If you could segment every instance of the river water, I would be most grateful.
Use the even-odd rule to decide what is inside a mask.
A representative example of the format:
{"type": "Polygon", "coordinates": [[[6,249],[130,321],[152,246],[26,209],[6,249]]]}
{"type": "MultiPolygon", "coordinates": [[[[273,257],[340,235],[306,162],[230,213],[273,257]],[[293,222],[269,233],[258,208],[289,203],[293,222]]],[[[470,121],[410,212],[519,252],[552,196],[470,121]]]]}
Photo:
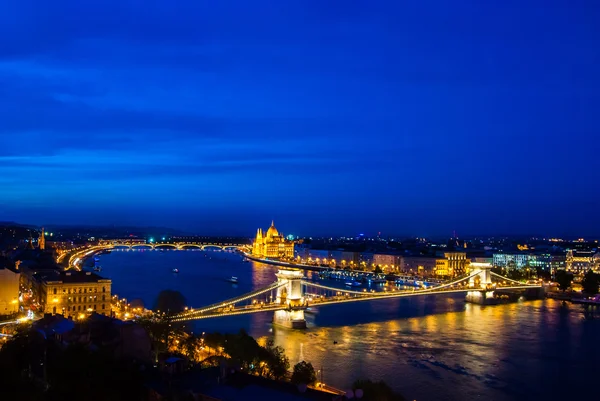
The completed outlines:
{"type": "MultiPolygon", "coordinates": [[[[600,399],[600,388],[595,382],[600,361],[600,315],[585,313],[582,307],[551,300],[540,300],[493,306],[482,306],[465,303],[461,295],[443,295],[363,302],[326,306],[307,316],[309,328],[302,331],[274,328],[270,323],[272,315],[268,312],[242,316],[201,320],[191,323],[189,328],[195,332],[206,331],[236,332],[242,327],[259,340],[270,336],[285,349],[292,365],[301,360],[309,361],[318,369],[322,369],[324,383],[347,389],[356,378],[383,380],[412,400],[566,400],[584,396],[588,399],[600,399]]],[[[152,307],[158,293],[165,289],[178,290],[185,296],[190,306],[197,307],[233,297],[274,282],[277,267],[253,262],[244,264],[239,254],[214,251],[172,251],[130,250],[101,255],[102,275],[113,279],[113,292],[126,299],[142,299],[146,307],[152,307]],[[239,278],[239,285],[233,285],[225,280],[233,275],[239,278]],[[180,274],[171,273],[173,268],[179,268],[180,274]]],[[[306,272],[307,278],[313,276],[313,272],[306,272]]]]}

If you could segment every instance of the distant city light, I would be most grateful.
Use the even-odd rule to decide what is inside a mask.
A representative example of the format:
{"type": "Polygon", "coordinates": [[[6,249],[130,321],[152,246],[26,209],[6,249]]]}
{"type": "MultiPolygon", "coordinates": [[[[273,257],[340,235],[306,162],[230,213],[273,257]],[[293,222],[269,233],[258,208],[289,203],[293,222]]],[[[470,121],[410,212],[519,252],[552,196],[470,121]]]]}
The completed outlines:
{"type": "Polygon", "coordinates": [[[154,238],[150,238],[149,241],[150,243],[154,243],[154,238]]]}
{"type": "Polygon", "coordinates": [[[165,241],[167,239],[164,237],[162,237],[162,241],[165,241]]]}

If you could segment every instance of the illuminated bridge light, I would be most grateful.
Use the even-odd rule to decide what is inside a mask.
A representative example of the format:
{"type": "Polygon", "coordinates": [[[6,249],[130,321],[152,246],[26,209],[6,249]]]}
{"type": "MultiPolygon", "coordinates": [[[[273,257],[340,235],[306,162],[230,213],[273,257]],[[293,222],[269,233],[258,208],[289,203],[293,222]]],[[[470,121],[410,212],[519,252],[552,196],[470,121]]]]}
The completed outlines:
{"type": "MultiPolygon", "coordinates": [[[[301,287],[307,300],[324,305],[338,303],[362,301],[384,297],[389,298],[441,293],[446,292],[468,292],[467,281],[480,273],[475,273],[449,283],[422,289],[414,289],[407,291],[398,291],[394,287],[390,293],[386,288],[381,292],[372,291],[368,292],[364,288],[362,292],[348,291],[343,293],[346,298],[338,298],[342,293],[339,288],[330,287],[302,280],[301,287]],[[331,291],[331,295],[313,294],[309,293],[310,288],[320,290],[331,291]]],[[[250,305],[235,306],[235,304],[254,298],[288,284],[276,282],[271,285],[247,294],[198,310],[192,310],[173,317],[173,321],[189,320],[222,316],[227,316],[278,310],[289,307],[289,305],[279,305],[272,302],[265,305],[265,301],[253,299],[250,305]],[[259,302],[260,308],[253,307],[259,302]],[[201,316],[197,313],[206,313],[201,316]]],[[[539,288],[539,285],[525,285],[509,279],[514,284],[511,288],[519,289],[528,288],[539,288]]],[[[497,275],[503,279],[507,278],[497,275]]]]}

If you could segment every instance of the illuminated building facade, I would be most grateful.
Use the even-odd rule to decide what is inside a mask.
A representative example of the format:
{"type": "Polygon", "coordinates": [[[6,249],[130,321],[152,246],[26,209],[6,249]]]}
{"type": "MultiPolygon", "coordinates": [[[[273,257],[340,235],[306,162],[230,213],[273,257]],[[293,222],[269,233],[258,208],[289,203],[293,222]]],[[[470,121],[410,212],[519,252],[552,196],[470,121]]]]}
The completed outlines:
{"type": "Polygon", "coordinates": [[[42,313],[62,314],[66,317],[80,318],[94,312],[105,315],[110,316],[111,312],[111,280],[101,277],[95,273],[83,271],[66,271],[62,272],[50,272],[35,275],[34,294],[40,305],[42,313]]]}
{"type": "Polygon", "coordinates": [[[253,246],[252,253],[254,256],[266,258],[294,258],[294,242],[285,238],[284,235],[279,233],[272,222],[272,223],[265,235],[259,227],[253,246]]]}
{"type": "Polygon", "coordinates": [[[528,265],[533,268],[537,269],[538,268],[544,271],[548,272],[552,271],[552,263],[553,259],[552,255],[548,254],[533,254],[528,256],[528,265]]]}
{"type": "MultiPolygon", "coordinates": [[[[403,264],[403,260],[402,256],[398,255],[388,254],[378,254],[376,253],[372,255],[371,266],[379,266],[385,272],[397,272],[403,264]]],[[[365,259],[365,264],[369,265],[368,264],[365,259]]]]}
{"type": "MultiPolygon", "coordinates": [[[[493,264],[495,267],[510,268],[520,270],[527,268],[536,269],[538,268],[544,271],[554,273],[559,269],[563,269],[567,268],[567,263],[568,255],[562,254],[551,254],[547,253],[531,254],[522,254],[518,253],[512,254],[502,254],[493,254],[493,264]]],[[[592,259],[587,254],[588,258],[579,259],[578,257],[572,258],[574,271],[578,271],[586,266],[585,262],[592,259]]]]}
{"type": "Polygon", "coordinates": [[[522,269],[528,265],[528,254],[516,254],[494,253],[493,256],[493,266],[497,267],[522,269]]]}
{"type": "Polygon", "coordinates": [[[444,254],[444,258],[436,259],[435,272],[435,276],[452,277],[456,277],[466,275],[467,271],[470,261],[464,252],[449,252],[444,254]]]}
{"type": "Polygon", "coordinates": [[[5,268],[0,268],[0,315],[9,315],[18,312],[19,308],[19,286],[20,272],[5,268]]]}
{"type": "Polygon", "coordinates": [[[600,253],[595,254],[590,251],[580,251],[568,250],[566,256],[566,270],[577,274],[581,274],[585,273],[590,269],[597,272],[600,270],[600,253]]]}

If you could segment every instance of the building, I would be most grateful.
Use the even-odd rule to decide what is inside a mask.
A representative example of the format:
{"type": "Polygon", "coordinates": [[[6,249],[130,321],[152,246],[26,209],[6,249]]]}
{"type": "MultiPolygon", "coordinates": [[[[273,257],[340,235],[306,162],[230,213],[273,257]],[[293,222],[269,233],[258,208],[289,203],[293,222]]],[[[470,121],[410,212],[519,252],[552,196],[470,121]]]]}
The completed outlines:
{"type": "Polygon", "coordinates": [[[532,254],[528,256],[528,265],[535,269],[540,269],[547,272],[552,272],[552,256],[549,254],[532,254]]]}
{"type": "Polygon", "coordinates": [[[360,253],[351,251],[335,250],[337,251],[331,251],[330,256],[335,262],[335,265],[341,267],[346,267],[355,268],[359,266],[360,260],[360,253]]]}
{"type": "Polygon", "coordinates": [[[359,256],[359,263],[362,268],[365,268],[373,266],[375,255],[373,252],[361,252],[359,256]]]}
{"type": "Polygon", "coordinates": [[[264,236],[261,228],[259,228],[253,245],[252,252],[254,256],[265,258],[294,258],[294,242],[286,239],[283,234],[279,234],[272,221],[272,223],[264,236]]]}
{"type": "Polygon", "coordinates": [[[402,267],[401,272],[411,274],[416,274],[428,276],[433,274],[435,271],[437,259],[435,256],[404,256],[403,259],[403,263],[402,267]]]}
{"type": "Polygon", "coordinates": [[[81,318],[93,312],[109,316],[111,312],[111,280],[102,277],[92,272],[80,271],[66,271],[62,272],[54,272],[36,273],[33,277],[35,283],[33,287],[34,295],[40,306],[40,311],[44,313],[61,314],[66,317],[81,318]]]}
{"type": "Polygon", "coordinates": [[[566,255],[561,253],[559,254],[552,254],[551,257],[551,274],[555,274],[557,270],[562,269],[560,270],[565,270],[566,268],[566,255]]]}
{"type": "Polygon", "coordinates": [[[151,353],[152,343],[148,332],[140,325],[132,321],[125,321],[103,315],[96,313],[92,313],[85,321],[84,325],[80,330],[80,335],[87,337],[88,343],[95,344],[99,347],[104,347],[113,351],[115,356],[119,358],[131,358],[146,363],[151,362],[151,353]]]}
{"type": "Polygon", "coordinates": [[[591,251],[584,251],[568,250],[566,256],[566,270],[572,272],[576,274],[582,274],[586,272],[590,269],[597,272],[600,270],[600,253],[595,254],[591,251]]]}
{"type": "Polygon", "coordinates": [[[493,253],[493,266],[495,267],[508,268],[521,269],[525,268],[528,264],[528,254],[515,254],[497,253],[493,253]]]}
{"type": "Polygon", "coordinates": [[[16,270],[0,267],[0,315],[8,315],[16,313],[19,311],[19,289],[20,273],[16,270]]]}
{"type": "Polygon", "coordinates": [[[53,339],[60,342],[67,342],[70,333],[75,327],[73,320],[65,318],[61,315],[45,315],[44,317],[36,321],[32,325],[32,331],[35,331],[43,333],[46,339],[53,339]]]}
{"type": "Polygon", "coordinates": [[[45,239],[45,235],[44,228],[42,227],[40,235],[38,239],[38,246],[40,250],[45,250],[45,246],[46,244],[45,239]]]}
{"type": "Polygon", "coordinates": [[[403,264],[403,260],[402,256],[398,255],[388,254],[378,254],[376,253],[372,255],[372,259],[371,266],[378,266],[382,268],[384,272],[397,272],[403,264]]]}
{"type": "Polygon", "coordinates": [[[435,272],[435,276],[448,277],[456,277],[465,275],[467,271],[470,261],[467,257],[465,252],[448,252],[444,254],[444,258],[436,259],[435,272]]]}

